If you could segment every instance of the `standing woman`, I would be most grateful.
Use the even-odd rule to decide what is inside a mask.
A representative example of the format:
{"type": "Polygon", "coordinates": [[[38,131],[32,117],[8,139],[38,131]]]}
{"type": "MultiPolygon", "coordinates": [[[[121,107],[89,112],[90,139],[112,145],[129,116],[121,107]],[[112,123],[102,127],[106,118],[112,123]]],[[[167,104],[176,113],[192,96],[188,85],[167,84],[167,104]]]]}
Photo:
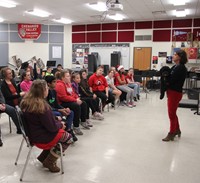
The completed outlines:
{"type": "Polygon", "coordinates": [[[71,142],[71,135],[63,129],[67,128],[66,127],[64,122],[57,121],[53,115],[51,108],[45,99],[48,94],[48,88],[47,84],[45,80],[35,80],[32,84],[30,91],[26,95],[21,102],[20,106],[23,112],[24,118],[26,122],[27,128],[29,132],[29,137],[31,142],[35,145],[43,150],[41,154],[39,155],[38,160],[42,163],[44,167],[48,168],[52,172],[59,172],[60,168],[56,164],[57,159],[60,157],[60,149],[58,143],[60,142],[62,146],[64,151],[66,150],[71,142]]]}
{"type": "Polygon", "coordinates": [[[168,101],[167,99],[168,110],[168,114],[170,121],[170,130],[167,136],[163,139],[161,140],[166,141],[173,141],[175,136],[178,135],[180,138],[181,134],[181,133],[179,125],[179,121],[176,113],[179,103],[182,98],[182,88],[187,74],[187,70],[185,66],[185,65],[187,62],[188,61],[186,52],[184,50],[180,50],[176,52],[175,51],[173,58],[173,62],[174,60],[175,64],[171,69],[171,74],[170,72],[168,87],[167,91],[167,95],[168,101]]]}

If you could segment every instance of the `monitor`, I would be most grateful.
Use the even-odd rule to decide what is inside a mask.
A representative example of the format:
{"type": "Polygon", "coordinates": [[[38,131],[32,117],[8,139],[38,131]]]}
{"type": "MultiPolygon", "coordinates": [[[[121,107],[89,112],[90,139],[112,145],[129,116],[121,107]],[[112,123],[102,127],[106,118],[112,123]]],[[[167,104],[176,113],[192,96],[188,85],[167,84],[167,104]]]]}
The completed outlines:
{"type": "Polygon", "coordinates": [[[46,66],[49,67],[55,67],[56,65],[56,61],[54,60],[48,60],[46,66]]]}

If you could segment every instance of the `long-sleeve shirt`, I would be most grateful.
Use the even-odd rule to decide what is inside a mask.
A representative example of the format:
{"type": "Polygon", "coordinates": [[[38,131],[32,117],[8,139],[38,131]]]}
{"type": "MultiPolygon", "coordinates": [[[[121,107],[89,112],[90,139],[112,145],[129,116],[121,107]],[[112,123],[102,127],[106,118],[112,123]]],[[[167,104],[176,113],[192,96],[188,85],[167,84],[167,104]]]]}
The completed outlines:
{"type": "Polygon", "coordinates": [[[178,92],[182,92],[182,88],[186,77],[187,75],[187,70],[184,64],[180,64],[173,66],[171,69],[171,71],[169,79],[169,84],[168,89],[174,90],[178,92]]]}
{"type": "Polygon", "coordinates": [[[32,81],[27,81],[25,80],[20,83],[20,87],[22,91],[27,92],[29,91],[32,84],[32,81]]]}
{"type": "Polygon", "coordinates": [[[15,105],[14,99],[15,101],[15,99],[19,99],[21,96],[20,97],[20,92],[14,81],[15,80],[11,80],[11,84],[12,84],[16,91],[15,95],[14,93],[13,95],[12,92],[9,87],[5,80],[4,79],[1,86],[1,90],[5,99],[6,103],[7,104],[14,107],[15,105]]]}
{"type": "Polygon", "coordinates": [[[62,106],[58,104],[57,98],[57,94],[55,90],[53,89],[49,89],[48,95],[46,99],[49,104],[52,108],[53,111],[57,111],[59,109],[63,109],[63,107],[62,106]]]}
{"type": "Polygon", "coordinates": [[[63,102],[76,102],[78,97],[78,96],[74,91],[72,87],[71,83],[69,83],[65,84],[63,81],[59,80],[57,80],[56,87],[55,89],[57,93],[57,98],[60,105],[63,102]]]}
{"type": "Polygon", "coordinates": [[[105,90],[108,86],[107,82],[104,76],[103,75],[97,76],[97,74],[95,73],[91,76],[90,77],[88,81],[89,85],[92,89],[94,91],[105,91],[105,90]]]}
{"type": "Polygon", "coordinates": [[[30,141],[34,143],[48,143],[52,141],[56,136],[59,130],[60,129],[62,128],[62,124],[54,118],[52,111],[49,109],[42,114],[30,113],[25,111],[23,114],[24,116],[24,118],[27,124],[27,129],[28,127],[30,141]]]}

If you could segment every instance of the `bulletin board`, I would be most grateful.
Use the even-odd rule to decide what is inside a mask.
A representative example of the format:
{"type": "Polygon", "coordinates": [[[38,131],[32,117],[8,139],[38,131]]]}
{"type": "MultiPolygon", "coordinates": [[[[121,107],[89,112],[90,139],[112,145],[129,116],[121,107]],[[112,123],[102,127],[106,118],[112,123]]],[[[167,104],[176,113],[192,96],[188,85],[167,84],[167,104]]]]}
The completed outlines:
{"type": "Polygon", "coordinates": [[[101,65],[110,65],[111,59],[111,53],[116,52],[114,51],[121,52],[121,62],[125,69],[129,69],[130,65],[130,45],[126,43],[125,44],[121,43],[123,44],[90,44],[90,53],[93,52],[98,52],[101,65]]]}

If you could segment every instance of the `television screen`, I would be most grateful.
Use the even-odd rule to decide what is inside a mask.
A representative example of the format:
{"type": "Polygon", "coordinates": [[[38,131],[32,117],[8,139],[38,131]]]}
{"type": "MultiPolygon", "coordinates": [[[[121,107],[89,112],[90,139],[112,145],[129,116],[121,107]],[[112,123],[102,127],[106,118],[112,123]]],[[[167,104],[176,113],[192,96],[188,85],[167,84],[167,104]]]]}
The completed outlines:
{"type": "Polygon", "coordinates": [[[56,65],[56,61],[50,60],[48,61],[47,62],[46,66],[49,67],[55,67],[56,65]]]}

